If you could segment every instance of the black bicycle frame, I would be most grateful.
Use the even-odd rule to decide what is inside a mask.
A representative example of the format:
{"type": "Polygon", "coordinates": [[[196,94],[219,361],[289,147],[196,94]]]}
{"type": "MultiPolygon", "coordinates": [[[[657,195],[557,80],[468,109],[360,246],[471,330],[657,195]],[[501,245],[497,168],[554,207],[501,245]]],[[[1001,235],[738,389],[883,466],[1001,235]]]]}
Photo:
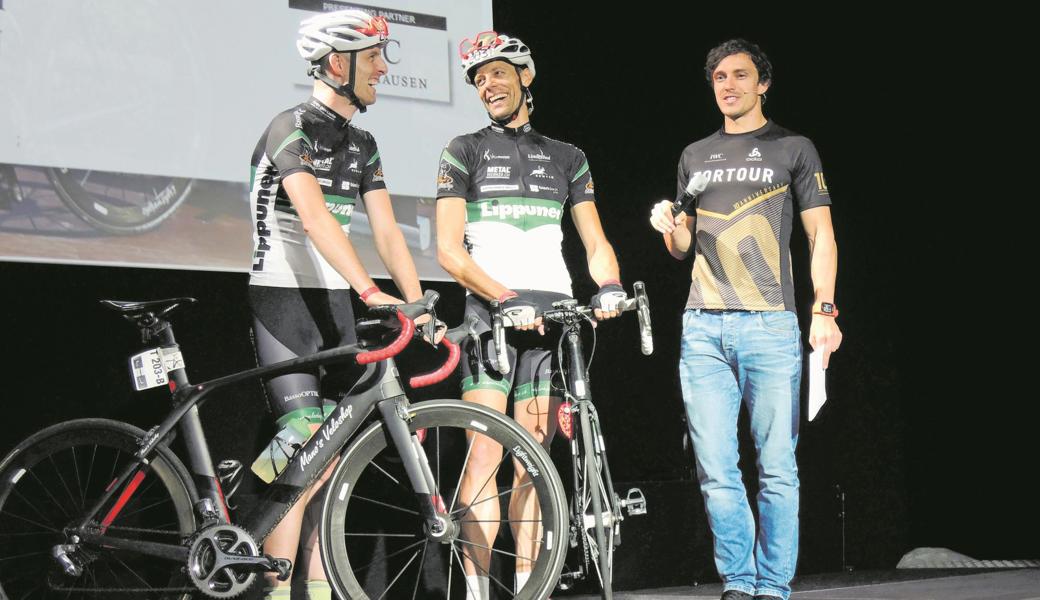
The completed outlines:
{"type": "MultiPolygon", "coordinates": [[[[268,487],[253,510],[239,523],[261,544],[309,486],[321,475],[375,408],[379,408],[384,424],[401,455],[409,480],[420,501],[424,517],[432,530],[436,530],[438,513],[429,484],[429,468],[422,455],[402,449],[411,448],[411,434],[406,423],[408,402],[393,358],[368,364],[362,377],[268,487]]],[[[187,547],[119,539],[99,534],[87,526],[119,494],[118,498],[101,521],[101,534],[135,490],[140,480],[137,475],[158,446],[169,442],[168,437],[177,426],[187,446],[191,473],[198,490],[197,509],[208,499],[221,511],[208,516],[220,522],[231,523],[199,417],[198,407],[213,391],[239,382],[268,378],[314,366],[351,359],[366,349],[356,343],[195,384],[189,382],[183,364],[168,372],[175,408],[161,423],[148,432],[136,456],[137,462],[128,465],[74,530],[85,541],[126,548],[145,554],[176,560],[187,559],[187,547]]],[[[170,323],[164,321],[152,328],[149,342],[158,342],[166,354],[179,351],[170,323]]]]}

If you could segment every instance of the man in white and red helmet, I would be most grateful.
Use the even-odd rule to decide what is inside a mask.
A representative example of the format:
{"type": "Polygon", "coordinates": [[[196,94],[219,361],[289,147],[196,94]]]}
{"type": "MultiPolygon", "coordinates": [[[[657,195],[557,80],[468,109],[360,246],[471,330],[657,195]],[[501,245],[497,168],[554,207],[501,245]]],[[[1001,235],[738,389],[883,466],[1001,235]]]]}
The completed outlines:
{"type": "MultiPolygon", "coordinates": [[[[378,253],[401,293],[410,302],[423,296],[414,264],[395,218],[383,174],[378,148],[372,135],[350,123],[352,116],[377,101],[376,84],[388,70],[381,51],[389,33],[385,20],[355,9],[319,14],[302,22],[297,46],[301,56],[312,64],[309,72],[315,79],[310,99],[275,116],[259,140],[252,157],[253,176],[250,187],[254,247],[249,288],[255,348],[261,366],[356,342],[349,289],[355,289],[367,306],[402,302],[378,289],[359,259],[349,237],[352,212],[359,197],[363,199],[378,253]]],[[[317,368],[275,377],[265,383],[268,403],[282,430],[315,431],[332,405],[330,394],[347,390],[357,376],[356,372],[330,364],[320,379],[317,368]]],[[[308,599],[330,599],[331,593],[317,550],[316,520],[309,516],[320,500],[311,501],[320,483],[303,495],[264,542],[264,553],[293,560],[301,549],[299,565],[306,570],[308,599]]],[[[269,575],[267,599],[289,599],[290,586],[269,575]]]]}
{"type": "MultiPolygon", "coordinates": [[[[506,412],[509,395],[513,397],[513,417],[547,448],[555,431],[558,398],[551,385],[554,344],[539,334],[540,314],[555,301],[573,296],[571,279],[562,254],[562,216],[568,208],[585,248],[589,273],[601,288],[590,302],[598,319],[616,317],[618,304],[625,299],[615,254],[603,231],[594,199],[594,186],[586,157],[578,147],[541,135],[530,124],[534,101],[530,89],[536,72],[530,49],[521,40],[489,30],[462,42],[459,52],[467,83],[472,84],[492,123],[484,129],[454,138],[443,151],[438,175],[437,230],[439,264],[468,291],[465,312],[489,324],[489,301],[496,300],[519,331],[511,333],[507,350],[513,369],[504,375],[478,357],[494,355],[489,332],[479,353],[471,347],[463,362],[462,399],[506,412]]],[[[531,576],[532,560],[547,541],[539,538],[544,533],[531,523],[539,520],[527,473],[517,469],[507,520],[500,517],[498,503],[485,501],[495,492],[483,484],[501,457],[502,449],[485,437],[475,436],[468,465],[460,486],[460,499],[473,515],[463,519],[461,535],[473,542],[464,559],[468,600],[488,598],[490,553],[481,549],[491,547],[503,519],[512,525],[517,550],[515,591],[521,591],[531,576]]]]}
{"type": "MultiPolygon", "coordinates": [[[[301,56],[313,64],[307,73],[337,93],[345,97],[363,114],[369,105],[375,102],[375,91],[370,83],[360,76],[369,73],[358,62],[359,51],[386,46],[389,32],[384,17],[373,17],[360,10],[344,10],[319,14],[301,22],[297,47],[301,56]],[[342,70],[346,78],[344,82],[329,74],[330,60],[335,54],[348,61],[342,70]]],[[[383,74],[387,70],[384,63],[383,74]]]]}

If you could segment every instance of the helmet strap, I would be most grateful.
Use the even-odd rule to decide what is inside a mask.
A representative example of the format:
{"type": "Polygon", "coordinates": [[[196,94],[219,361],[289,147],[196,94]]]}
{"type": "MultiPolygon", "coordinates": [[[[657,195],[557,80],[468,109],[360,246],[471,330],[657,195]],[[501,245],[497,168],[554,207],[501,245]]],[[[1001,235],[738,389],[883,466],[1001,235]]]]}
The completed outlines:
{"type": "Polygon", "coordinates": [[[325,73],[323,67],[319,64],[312,65],[308,72],[310,76],[324,83],[332,89],[337,94],[344,97],[362,113],[366,112],[367,106],[359,100],[354,91],[354,84],[356,77],[356,51],[341,53],[349,55],[349,74],[348,81],[343,84],[339,84],[325,73]]]}

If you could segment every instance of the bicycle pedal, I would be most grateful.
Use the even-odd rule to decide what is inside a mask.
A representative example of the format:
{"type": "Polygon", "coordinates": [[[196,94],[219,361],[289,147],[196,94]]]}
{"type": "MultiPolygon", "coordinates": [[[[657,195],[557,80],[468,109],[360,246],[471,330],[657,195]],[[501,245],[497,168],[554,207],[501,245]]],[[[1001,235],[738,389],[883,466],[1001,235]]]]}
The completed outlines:
{"type": "Polygon", "coordinates": [[[561,574],[556,586],[556,589],[560,591],[565,591],[570,589],[576,585],[580,581],[585,579],[585,574],[580,565],[576,570],[562,573],[561,574]]]}
{"type": "Polygon", "coordinates": [[[627,492],[624,500],[621,500],[620,505],[625,509],[627,516],[644,515],[647,513],[647,504],[645,496],[640,488],[630,488],[627,492]]]}
{"type": "Polygon", "coordinates": [[[277,573],[277,579],[280,581],[286,581],[290,576],[292,569],[292,563],[289,559],[272,557],[269,555],[265,555],[269,562],[269,571],[277,573]]]}

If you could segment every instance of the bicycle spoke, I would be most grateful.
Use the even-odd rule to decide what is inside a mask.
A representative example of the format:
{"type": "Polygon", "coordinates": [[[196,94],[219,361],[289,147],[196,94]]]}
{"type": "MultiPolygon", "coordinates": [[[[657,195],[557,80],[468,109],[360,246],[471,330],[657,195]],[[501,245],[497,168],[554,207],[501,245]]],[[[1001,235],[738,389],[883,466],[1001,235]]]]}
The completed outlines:
{"type": "Polygon", "coordinates": [[[21,537],[36,536],[44,536],[53,537],[54,533],[58,533],[56,529],[52,531],[22,532],[23,533],[8,533],[0,534],[0,539],[7,538],[21,537]]]}
{"type": "MultiPolygon", "coordinates": [[[[451,558],[455,558],[460,565],[460,569],[467,592],[467,597],[472,596],[477,597],[481,597],[479,590],[475,593],[471,586],[470,582],[467,578],[463,560],[459,557],[453,543],[450,548],[451,554],[449,558],[449,569],[451,569],[451,558]]],[[[476,566],[480,566],[473,561],[476,566]]]]}
{"type": "Polygon", "coordinates": [[[60,534],[62,532],[58,528],[44,524],[11,512],[7,512],[6,515],[26,522],[46,530],[49,532],[56,534],[60,534]]]}
{"type": "MultiPolygon", "coordinates": [[[[449,553],[448,576],[447,593],[446,600],[450,600],[451,596],[453,571],[452,567],[454,555],[455,554],[449,553]]],[[[463,576],[464,574],[464,568],[460,566],[463,570],[463,576]]]]}
{"type": "Polygon", "coordinates": [[[29,470],[28,473],[39,485],[66,519],[70,518],[68,513],[65,511],[65,507],[61,505],[56,498],[50,491],[48,487],[38,477],[33,470],[29,470]]]}
{"type": "Polygon", "coordinates": [[[376,600],[381,600],[390,590],[396,583],[404,573],[404,572],[421,552],[416,551],[404,566],[399,570],[397,574],[383,592],[376,600]]]}
{"type": "Polygon", "coordinates": [[[358,537],[394,537],[415,538],[420,537],[416,534],[394,533],[358,533],[348,532],[343,535],[349,537],[353,536],[358,537]]]}
{"type": "Polygon", "coordinates": [[[109,563],[106,561],[102,563],[112,575],[113,581],[117,583],[119,587],[125,587],[122,581],[109,563]]]}
{"type": "Polygon", "coordinates": [[[467,450],[462,466],[453,496],[451,504],[449,506],[449,510],[453,509],[460,493],[462,480],[466,472],[466,467],[473,448],[473,439],[471,438],[467,444],[467,450]]]}
{"type": "Polygon", "coordinates": [[[86,480],[84,486],[84,494],[86,494],[89,489],[91,479],[93,474],[93,470],[98,448],[98,444],[94,444],[93,447],[89,464],[86,480]]]}
{"type": "MultiPolygon", "coordinates": [[[[504,584],[481,565],[479,563],[476,559],[468,554],[465,549],[462,549],[462,554],[471,561],[471,562],[475,567],[488,576],[489,580],[493,580],[498,585],[504,589],[511,597],[516,595],[504,584]]],[[[456,552],[458,551],[452,544],[452,550],[456,552]]],[[[459,561],[462,564],[461,558],[459,561]]]]}
{"type": "Polygon", "coordinates": [[[523,519],[511,519],[489,520],[467,519],[464,521],[467,523],[541,523],[544,521],[540,519],[531,519],[527,520],[523,519]]]}
{"type": "MultiPolygon", "coordinates": [[[[491,480],[496,478],[499,470],[503,464],[511,454],[507,452],[503,452],[502,458],[479,489],[473,496],[474,501],[481,494],[491,480]]],[[[492,500],[512,491],[511,489],[480,501],[472,502],[465,507],[449,513],[453,516],[456,512],[463,511],[463,515],[467,513],[472,507],[487,501],[492,500]]],[[[466,471],[465,466],[463,466],[463,474],[466,471]]],[[[521,486],[514,489],[518,489],[525,486],[521,486]]]]}
{"type": "Polygon", "coordinates": [[[422,574],[428,545],[424,545],[422,552],[422,556],[418,568],[415,585],[413,591],[412,600],[416,599],[419,584],[422,579],[422,574]]]}
{"type": "MultiPolygon", "coordinates": [[[[412,548],[424,543],[428,540],[422,539],[397,551],[387,554],[381,558],[384,560],[405,552],[412,548]]],[[[354,572],[362,571],[373,564],[380,559],[376,559],[360,567],[356,567],[352,569],[354,572]]]]}
{"type": "Polygon", "coordinates": [[[53,454],[46,457],[53,467],[58,478],[69,497],[72,503],[72,508],[76,509],[76,500],[61,471],[54,462],[53,454]]]}
{"type": "Polygon", "coordinates": [[[43,520],[49,523],[37,523],[25,517],[22,517],[14,513],[7,512],[7,514],[17,517],[32,523],[50,531],[59,532],[58,525],[49,522],[52,520],[46,515],[42,513],[36,502],[33,502],[29,500],[20,492],[18,488],[14,488],[12,491],[19,499],[24,504],[30,508],[43,520]]]}
{"type": "MultiPolygon", "coordinates": [[[[536,558],[527,557],[490,547],[460,539],[456,539],[457,542],[480,548],[488,550],[492,552],[509,556],[518,559],[527,560],[535,563],[536,558]]],[[[538,541],[539,544],[543,542],[538,541]]]]}
{"type": "Polygon", "coordinates": [[[120,513],[124,519],[151,509],[157,506],[161,505],[168,504],[168,499],[164,498],[156,501],[146,506],[137,509],[131,512],[120,513]]]}
{"type": "Polygon", "coordinates": [[[459,518],[470,510],[472,507],[488,501],[494,500],[506,494],[528,487],[533,486],[533,482],[529,482],[514,488],[506,489],[506,490],[488,498],[478,501],[466,506],[465,508],[461,508],[449,514],[453,515],[461,511],[462,513],[459,518]]]}
{"type": "Polygon", "coordinates": [[[76,477],[77,489],[79,493],[79,503],[78,507],[81,511],[85,509],[85,492],[80,475],[79,470],[78,459],[75,446],[71,447],[74,471],[76,477]]]}
{"type": "Polygon", "coordinates": [[[398,486],[408,492],[411,492],[411,490],[405,487],[398,479],[394,477],[390,474],[384,469],[376,463],[372,461],[371,465],[398,486]]]}
{"type": "Polygon", "coordinates": [[[136,578],[143,584],[149,588],[153,587],[139,575],[135,570],[130,567],[117,555],[113,552],[112,558],[120,563],[130,574],[136,578]]]}
{"type": "Polygon", "coordinates": [[[43,551],[31,552],[10,556],[4,558],[0,558],[0,562],[3,562],[31,556],[45,555],[49,553],[45,550],[43,551]]]}
{"type": "Polygon", "coordinates": [[[420,516],[418,512],[403,508],[390,504],[362,496],[358,496],[354,495],[356,496],[352,496],[353,499],[362,500],[389,508],[395,510],[402,512],[408,513],[413,515],[420,516]]]}

